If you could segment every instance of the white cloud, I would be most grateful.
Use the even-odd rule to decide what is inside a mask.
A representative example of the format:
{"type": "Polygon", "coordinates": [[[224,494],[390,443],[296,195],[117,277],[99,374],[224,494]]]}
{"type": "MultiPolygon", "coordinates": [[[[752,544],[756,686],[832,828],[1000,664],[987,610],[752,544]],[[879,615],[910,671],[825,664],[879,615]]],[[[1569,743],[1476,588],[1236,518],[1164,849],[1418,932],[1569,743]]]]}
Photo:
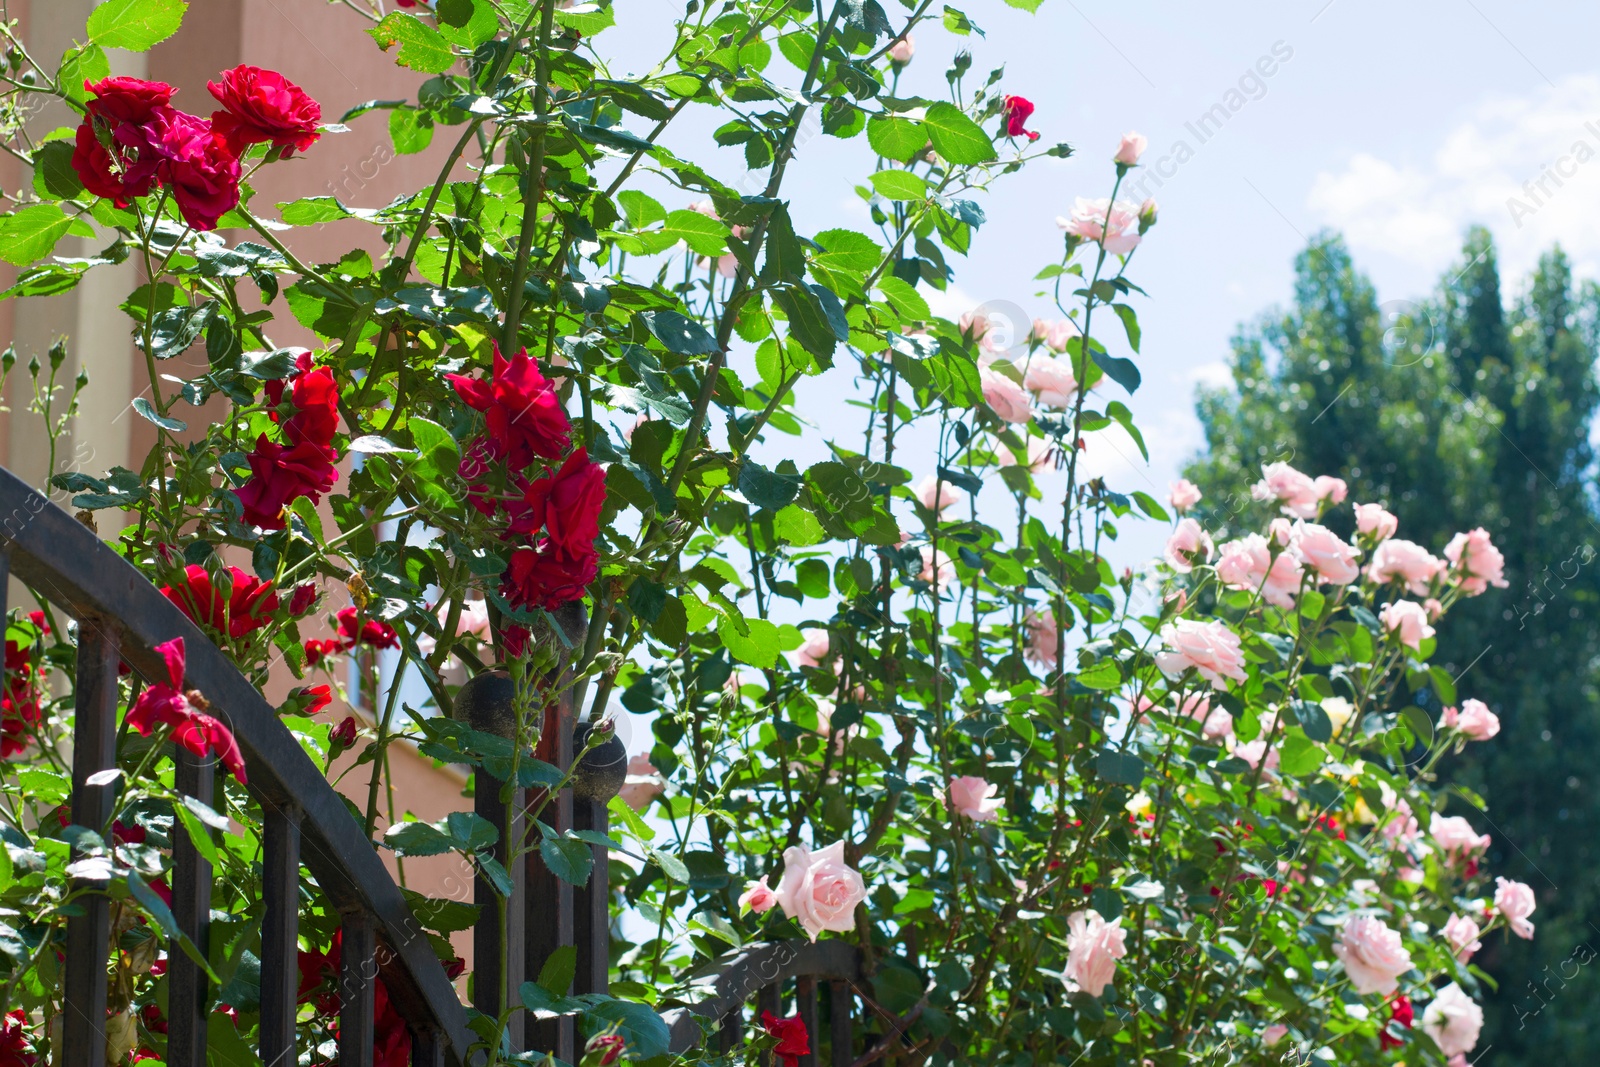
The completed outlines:
{"type": "Polygon", "coordinates": [[[1307,204],[1326,223],[1343,231],[1356,251],[1376,251],[1437,272],[1456,258],[1463,229],[1478,222],[1491,228],[1499,247],[1504,275],[1520,277],[1550,245],[1560,242],[1584,275],[1600,272],[1600,77],[1585,74],[1523,96],[1494,96],[1477,105],[1454,127],[1431,143],[1418,143],[1415,156],[1384,158],[1365,152],[1352,156],[1343,168],[1316,176],[1307,204]]]}

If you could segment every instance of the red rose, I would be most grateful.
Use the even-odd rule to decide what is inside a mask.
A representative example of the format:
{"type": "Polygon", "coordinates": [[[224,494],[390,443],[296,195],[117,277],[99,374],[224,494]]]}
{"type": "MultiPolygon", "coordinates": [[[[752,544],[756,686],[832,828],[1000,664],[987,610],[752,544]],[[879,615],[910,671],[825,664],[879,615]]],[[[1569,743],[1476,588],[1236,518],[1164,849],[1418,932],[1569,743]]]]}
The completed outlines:
{"type": "Polygon", "coordinates": [[[337,639],[311,639],[303,643],[307,666],[315,666],[326,658],[343,651],[344,645],[337,639]]]}
{"type": "Polygon", "coordinates": [[[359,634],[357,630],[358,609],[352,606],[339,610],[336,614],[338,629],[344,648],[354,648],[358,643],[381,649],[399,648],[398,636],[393,627],[382,621],[369,618],[361,621],[359,634]]]}
{"type": "Polygon", "coordinates": [[[1023,97],[1013,95],[1004,97],[1004,104],[1007,135],[1011,137],[1026,136],[1029,141],[1038,140],[1039,133],[1026,130],[1025,124],[1035,109],[1035,104],[1023,97]]]}
{"type": "MultiPolygon", "coordinates": [[[[1414,1021],[1414,1009],[1409,997],[1397,993],[1391,1003],[1391,1015],[1390,1024],[1398,1023],[1407,1029],[1412,1029],[1414,1021]]],[[[1390,1035],[1390,1025],[1386,1025],[1379,1033],[1380,1048],[1385,1050],[1402,1047],[1404,1043],[1403,1039],[1390,1035]]]]}
{"type": "Polygon", "coordinates": [[[795,1067],[798,1057],[810,1053],[809,1036],[803,1020],[797,1015],[781,1019],[769,1011],[763,1011],[761,1018],[762,1026],[767,1034],[778,1040],[773,1052],[787,1067],[795,1067]]]}
{"type": "Polygon", "coordinates": [[[292,443],[306,441],[321,445],[329,444],[337,430],[339,393],[331,368],[321,367],[294,376],[292,387],[292,402],[298,410],[284,425],[284,438],[292,443]]]}
{"type": "Polygon", "coordinates": [[[291,597],[289,611],[291,615],[297,617],[306,613],[314,604],[318,598],[319,592],[316,585],[310,581],[295,587],[291,597]]]}
{"type": "Polygon", "coordinates": [[[481,436],[473,439],[463,452],[458,467],[457,475],[466,483],[467,502],[483,515],[493,519],[497,510],[497,501],[490,496],[488,485],[484,481],[493,460],[492,447],[487,438],[481,436]]]}
{"type": "Polygon", "coordinates": [[[522,498],[513,504],[510,532],[525,535],[535,534],[541,528],[547,529],[550,542],[570,553],[591,552],[599,534],[599,518],[606,496],[604,469],[590,461],[586,449],[579,448],[572,453],[558,471],[546,473],[525,485],[522,498]]]}
{"type": "Polygon", "coordinates": [[[599,1062],[601,1067],[610,1067],[615,1064],[626,1048],[626,1040],[619,1034],[604,1034],[595,1037],[589,1041],[585,1049],[586,1053],[601,1052],[602,1056],[599,1062]]]}
{"type": "Polygon", "coordinates": [[[463,401],[476,410],[485,413],[493,458],[505,460],[513,470],[523,470],[537,457],[553,459],[563,455],[570,443],[570,422],[553,387],[523,349],[508,362],[495,346],[492,378],[488,380],[452,374],[446,375],[463,401]]]}
{"type": "Polygon", "coordinates": [[[357,724],[354,716],[348,716],[330,732],[330,743],[342,748],[347,748],[355,744],[357,737],[357,724]]]}
{"type": "Polygon", "coordinates": [[[93,96],[86,104],[86,114],[77,131],[72,164],[88,191],[111,200],[119,207],[127,207],[132,198],[146,195],[155,184],[160,155],[151,144],[148,129],[154,110],[167,105],[174,90],[167,84],[129,77],[113,77],[94,83],[85,82],[85,89],[93,96]]]}
{"type": "Polygon", "coordinates": [[[234,490],[243,505],[245,522],[270,530],[285,529],[284,508],[296,498],[306,496],[317,502],[337,481],[337,453],[333,448],[306,441],[287,448],[270,441],[262,433],[254,450],[247,456],[253,476],[244,486],[234,490]]]}
{"type": "Polygon", "coordinates": [[[184,220],[198,231],[214,230],[219,218],[238,204],[240,172],[238,159],[216,132],[209,121],[164,105],[154,109],[146,128],[152,148],[162,157],[157,172],[162,182],[170,188],[184,220]]]}
{"type": "Polygon", "coordinates": [[[522,608],[542,608],[550,610],[583,597],[589,584],[594,580],[598,572],[598,560],[593,550],[578,554],[566,553],[546,540],[537,548],[522,548],[514,551],[502,579],[502,592],[513,605],[522,608]]]}
{"type": "Polygon", "coordinates": [[[246,782],[244,762],[235,738],[227,726],[195,706],[183,689],[186,658],[183,639],[179,637],[157,646],[156,650],[163,655],[168,671],[169,682],[156,682],[144,689],[126,715],[126,723],[147,738],[157,726],[171,726],[171,739],[198,757],[203,758],[214,754],[242,785],[246,782]]]}
{"type": "Polygon", "coordinates": [[[230,591],[226,594],[217,589],[210,575],[202,565],[192,564],[185,568],[184,577],[177,583],[163,587],[160,592],[195,622],[207,625],[236,639],[242,637],[268,624],[280,604],[271,582],[261,580],[236,567],[228,567],[227,574],[230,591]]]}
{"type": "Polygon", "coordinates": [[[221,73],[221,82],[208,82],[207,88],[226,110],[214,112],[212,124],[235,155],[240,155],[248,145],[267,142],[282,150],[282,158],[288,158],[295,150],[305,151],[319,139],[318,125],[322,114],[320,105],[280,73],[246,65],[221,73]]]}
{"type": "MultiPolygon", "coordinates": [[[[311,355],[308,350],[301,349],[296,357],[295,364],[296,369],[288,375],[287,379],[272,379],[263,383],[263,393],[268,408],[275,408],[281,404],[285,386],[312,370],[311,355]]],[[[279,422],[279,413],[275,411],[268,411],[269,417],[275,422],[279,422]]]]}
{"type": "Polygon", "coordinates": [[[38,1058],[30,1050],[30,1038],[26,1028],[29,1020],[26,1011],[18,1009],[6,1014],[0,1026],[0,1067],[35,1067],[38,1058]]]}

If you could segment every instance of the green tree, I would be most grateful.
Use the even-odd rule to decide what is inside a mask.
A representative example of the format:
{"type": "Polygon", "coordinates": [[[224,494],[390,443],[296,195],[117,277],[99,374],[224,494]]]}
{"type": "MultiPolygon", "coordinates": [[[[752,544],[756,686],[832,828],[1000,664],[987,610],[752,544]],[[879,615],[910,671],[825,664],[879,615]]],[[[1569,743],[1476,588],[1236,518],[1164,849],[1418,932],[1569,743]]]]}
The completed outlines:
{"type": "Polygon", "coordinates": [[[1484,1039],[1490,1065],[1526,1063],[1531,1053],[1577,1062],[1600,1047],[1600,1018],[1586,1008],[1600,991],[1593,960],[1600,933],[1588,920],[1600,898],[1592,857],[1600,813],[1590,769],[1600,757],[1594,666],[1600,653],[1600,566],[1589,427],[1597,402],[1595,375],[1600,288],[1573,280],[1567,258],[1557,249],[1544,256],[1520,295],[1504,299],[1492,239],[1478,228],[1467,235],[1462,257],[1425,302],[1381,302],[1338,236],[1319,235],[1297,259],[1294,305],[1241,330],[1234,340],[1232,387],[1202,391],[1198,405],[1209,449],[1187,472],[1213,492],[1202,506],[1203,522],[1223,537],[1263,514],[1248,492],[1263,463],[1284,460],[1310,473],[1345,476],[1353,502],[1382,502],[1400,518],[1401,535],[1438,552],[1454,532],[1483,525],[1505,553],[1509,587],[1459,605],[1442,635],[1439,659],[1459,681],[1459,696],[1481,698],[1500,715],[1504,731],[1495,744],[1469,746],[1450,773],[1487,806],[1477,814],[1465,791],[1458,810],[1495,837],[1489,860],[1496,870],[1532,884],[1539,898],[1537,941],[1492,940],[1475,959],[1501,986],[1488,1002],[1484,1039]]]}

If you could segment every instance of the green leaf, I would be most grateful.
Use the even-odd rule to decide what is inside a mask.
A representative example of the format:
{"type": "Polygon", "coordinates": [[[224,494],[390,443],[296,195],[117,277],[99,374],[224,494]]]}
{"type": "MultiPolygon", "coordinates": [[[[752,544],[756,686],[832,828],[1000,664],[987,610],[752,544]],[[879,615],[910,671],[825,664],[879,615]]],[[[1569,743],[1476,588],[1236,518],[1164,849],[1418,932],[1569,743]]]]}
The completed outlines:
{"type": "Polygon", "coordinates": [[[716,339],[702,326],[675,311],[642,311],[640,315],[651,333],[671,352],[681,355],[708,355],[718,351],[716,339]]]}
{"type": "Polygon", "coordinates": [[[1136,754],[1105,749],[1097,756],[1097,771],[1100,777],[1109,782],[1137,787],[1142,782],[1145,772],[1145,764],[1141,757],[1136,754]]]}
{"type": "Polygon", "coordinates": [[[174,433],[183,432],[187,429],[186,423],[181,420],[160,415],[148,398],[141,396],[135,398],[132,402],[133,409],[140,415],[157,426],[174,433]]]}
{"type": "Polygon", "coordinates": [[[872,118],[867,125],[868,142],[875,152],[886,158],[904,163],[914,158],[929,143],[929,136],[920,120],[900,115],[883,115],[872,118]]]}
{"type": "Polygon", "coordinates": [[[293,202],[277,204],[281,220],[290,226],[307,226],[351,217],[351,213],[332,196],[317,196],[305,198],[293,202]]]}
{"type": "Polygon", "coordinates": [[[596,1030],[613,1029],[625,1039],[631,1059],[643,1061],[666,1056],[669,1050],[670,1032],[660,1015],[648,1004],[606,999],[583,1014],[586,1020],[594,1020],[596,1030]]]}
{"type": "Polygon", "coordinates": [[[74,152],[74,143],[65,139],[44,143],[33,153],[33,188],[43,198],[59,200],[76,198],[86,190],[71,163],[74,152]]]}
{"type": "Polygon", "coordinates": [[[376,26],[367,31],[384,51],[396,44],[401,45],[396,57],[397,64],[421,72],[434,74],[443,73],[454,64],[456,57],[450,45],[439,32],[427,26],[414,16],[406,13],[395,12],[388,15],[376,26]]]}
{"type": "Polygon", "coordinates": [[[99,46],[92,43],[80,49],[72,49],[65,52],[60,62],[57,77],[66,98],[82,106],[87,99],[85,82],[98,82],[110,76],[109,60],[99,46]]]}
{"type": "Polygon", "coordinates": [[[718,620],[717,629],[724,646],[733,657],[760,669],[771,669],[776,665],[780,650],[778,627],[772,622],[756,618],[743,619],[749,635],[741,634],[732,620],[724,616],[718,620]]]}
{"type": "MultiPolygon", "coordinates": [[[[211,835],[194,813],[186,807],[175,805],[173,810],[186,831],[196,850],[204,859],[215,867],[220,863],[217,847],[211,835]]],[[[185,797],[186,801],[192,799],[185,797]]]]}
{"type": "Polygon", "coordinates": [[[900,201],[919,201],[926,198],[928,190],[926,180],[908,171],[891,169],[874,173],[869,179],[878,193],[888,199],[900,201]]]}
{"type": "Polygon", "coordinates": [[[1320,704],[1308,701],[1297,701],[1294,705],[1295,715],[1301,728],[1310,740],[1325,743],[1332,738],[1332,721],[1320,704]]]}
{"type": "Polygon", "coordinates": [[[788,318],[790,335],[809,353],[829,366],[838,340],[834,327],[816,294],[808,288],[791,285],[773,289],[773,298],[788,318]]]}
{"type": "Polygon", "coordinates": [[[1017,8],[1033,13],[1037,11],[1043,0],[1003,0],[1007,5],[1012,7],[1017,8]]]}
{"type": "Polygon", "coordinates": [[[925,321],[932,318],[932,311],[926,300],[913,286],[902,279],[891,275],[886,275],[878,280],[875,287],[888,301],[904,321],[925,321]]]}
{"type": "Polygon", "coordinates": [[[687,883],[691,877],[688,868],[675,854],[659,849],[650,849],[649,858],[658,864],[669,877],[681,883],[687,883]]]}
{"type": "Polygon", "coordinates": [[[384,835],[384,844],[401,856],[420,856],[441,855],[455,850],[455,845],[450,836],[434,826],[426,823],[411,821],[404,821],[391,826],[384,835]]]}
{"type": "Polygon", "coordinates": [[[391,110],[389,121],[389,131],[397,154],[401,155],[421,153],[431,144],[435,124],[433,115],[425,110],[407,107],[391,110]]]}
{"type": "Polygon", "coordinates": [[[1280,770],[1287,775],[1297,777],[1308,775],[1317,770],[1327,757],[1326,751],[1308,737],[1292,733],[1284,738],[1280,748],[1280,770]]]}
{"type": "Polygon", "coordinates": [[[798,494],[801,482],[800,476],[776,473],[747,458],[740,471],[738,483],[740,493],[755,507],[775,510],[790,504],[798,494]]]}
{"type": "Polygon", "coordinates": [[[941,101],[929,107],[924,122],[937,154],[952,163],[969,165],[985,162],[996,158],[994,147],[988,135],[955,105],[941,101]]]}
{"type": "Polygon", "coordinates": [[[611,7],[592,4],[584,4],[569,10],[558,10],[554,12],[555,22],[559,25],[576,31],[587,39],[616,24],[615,18],[611,7]]]}
{"type": "Polygon", "coordinates": [[[1113,304],[1112,309],[1118,316],[1124,327],[1130,347],[1136,353],[1140,352],[1141,330],[1135,310],[1130,306],[1123,304],[1113,304]]]}
{"type": "Polygon", "coordinates": [[[571,945],[562,945],[549,955],[541,968],[537,981],[538,985],[554,996],[565,996],[569,990],[575,976],[577,960],[576,947],[571,945]]]}
{"type": "Polygon", "coordinates": [[[686,209],[678,209],[668,214],[661,232],[677,240],[681,240],[693,251],[701,256],[716,257],[725,254],[728,250],[726,242],[729,235],[728,227],[716,219],[686,209]]]}
{"type": "Polygon", "coordinates": [[[883,259],[883,249],[876,241],[864,234],[849,229],[830,229],[816,234],[812,241],[821,249],[812,256],[813,264],[826,264],[830,267],[842,270],[866,272],[875,269],[883,259]]]}
{"type": "Polygon", "coordinates": [[[50,255],[61,238],[71,233],[78,236],[93,236],[94,231],[88,223],[69,216],[54,204],[37,204],[0,218],[0,259],[18,266],[27,266],[50,255]]]}
{"type": "Polygon", "coordinates": [[[86,23],[90,42],[104,48],[119,48],[142,53],[173,34],[180,28],[187,6],[186,0],[110,0],[94,9],[86,23]]]}
{"type": "Polygon", "coordinates": [[[473,50],[495,37],[500,28],[499,20],[492,5],[486,0],[441,0],[436,9],[440,16],[439,34],[447,40],[464,48],[473,50]]]}
{"type": "Polygon", "coordinates": [[[1136,365],[1130,360],[1096,351],[1092,353],[1094,361],[1105,373],[1131,394],[1137,390],[1142,382],[1141,376],[1136,365]]]}
{"type": "Polygon", "coordinates": [[[1122,675],[1118,662],[1110,657],[1097,662],[1077,676],[1077,681],[1087,688],[1099,690],[1114,689],[1122,683],[1122,675]]]}
{"type": "Polygon", "coordinates": [[[635,229],[642,229],[667,218],[667,213],[660,203],[645,193],[635,190],[625,190],[617,194],[616,199],[626,215],[628,225],[635,229]]]}
{"type": "Polygon", "coordinates": [[[588,880],[593,863],[593,854],[588,844],[576,838],[557,836],[552,832],[547,834],[540,847],[540,853],[548,869],[560,879],[574,885],[584,885],[588,880]]]}

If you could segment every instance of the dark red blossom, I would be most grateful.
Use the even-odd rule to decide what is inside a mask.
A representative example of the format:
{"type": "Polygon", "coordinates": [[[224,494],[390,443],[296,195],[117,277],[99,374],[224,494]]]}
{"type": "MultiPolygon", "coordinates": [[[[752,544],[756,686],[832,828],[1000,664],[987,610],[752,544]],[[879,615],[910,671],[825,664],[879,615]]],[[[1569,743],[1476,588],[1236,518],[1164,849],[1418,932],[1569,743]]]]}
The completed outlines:
{"type": "Polygon", "coordinates": [[[542,375],[537,365],[523,349],[507,361],[495,346],[492,377],[487,379],[451,374],[447,377],[462,400],[469,406],[485,415],[492,457],[504,461],[515,471],[523,470],[537,457],[556,459],[569,447],[571,425],[551,382],[542,375]]]}
{"type": "Polygon", "coordinates": [[[1006,126],[1006,134],[1011,137],[1025,136],[1029,141],[1036,141],[1041,134],[1025,129],[1027,121],[1035,109],[1035,105],[1023,96],[1009,95],[1004,98],[1004,111],[1006,126]]]}
{"type": "Polygon", "coordinates": [[[796,1067],[797,1058],[810,1053],[809,1035],[804,1022],[798,1014],[781,1019],[769,1011],[762,1011],[761,1022],[766,1033],[777,1041],[772,1053],[787,1067],[796,1067]]]}
{"type": "Polygon", "coordinates": [[[213,113],[212,124],[237,156],[249,145],[268,142],[280,149],[284,158],[311,147],[321,136],[318,128],[322,115],[320,105],[299,87],[279,73],[248,65],[241,65],[220,75],[221,82],[208,82],[207,88],[225,109],[213,113]]]}
{"type": "Polygon", "coordinates": [[[1414,1022],[1414,1010],[1410,998],[1403,994],[1396,993],[1390,1005],[1391,1011],[1390,1021],[1379,1033],[1380,1047],[1385,1050],[1402,1047],[1405,1042],[1399,1037],[1393,1036],[1390,1031],[1395,1023],[1411,1030],[1414,1022]]]}
{"type": "Polygon", "coordinates": [[[598,575],[598,559],[592,548],[586,553],[574,554],[566,553],[546,540],[537,548],[521,548],[512,553],[507,569],[502,577],[502,593],[516,607],[552,610],[584,596],[587,587],[598,575]]]}
{"type": "Polygon", "coordinates": [[[270,581],[263,581],[236,567],[227,567],[224,589],[218,589],[211,576],[202,565],[192,564],[185,568],[184,576],[180,581],[162,588],[161,593],[195,622],[206,625],[235,639],[242,637],[268,624],[280,603],[270,581]]]}
{"type": "Polygon", "coordinates": [[[338,632],[346,649],[353,648],[357,645],[366,645],[380,649],[393,649],[399,647],[398,635],[392,626],[383,621],[369,618],[360,619],[357,607],[352,606],[341,609],[336,613],[338,632]]]}
{"type": "Polygon", "coordinates": [[[338,452],[333,448],[305,441],[288,448],[270,441],[265,434],[260,434],[254,451],[246,457],[252,472],[251,480],[234,491],[242,504],[244,521],[264,529],[277,530],[285,528],[284,510],[289,503],[303,496],[318,502],[336,483],[338,452]]]}
{"type": "Polygon", "coordinates": [[[348,716],[332,730],[329,737],[330,743],[341,748],[347,748],[355,744],[358,733],[356,719],[352,716],[348,716]]]}
{"type": "Polygon", "coordinates": [[[148,129],[155,109],[168,105],[173,91],[171,85],[130,77],[111,77],[96,83],[85,82],[88,98],[85,118],[77,130],[72,165],[87,189],[95,195],[113,200],[117,207],[127,207],[134,197],[146,195],[155,184],[160,155],[151,143],[148,129]]]}
{"type": "Polygon", "coordinates": [[[344,645],[339,639],[309,639],[304,644],[304,649],[307,665],[316,666],[326,658],[336,654],[344,650],[344,645]]]}
{"type": "Polygon", "coordinates": [[[182,690],[186,661],[183,638],[178,637],[155,647],[166,662],[169,682],[155,682],[143,690],[126,716],[126,724],[147,738],[158,726],[170,726],[172,740],[197,756],[203,758],[214,754],[242,785],[246,782],[243,758],[232,732],[221,722],[206,712],[197,692],[182,690]]]}
{"type": "Polygon", "coordinates": [[[333,697],[329,686],[325,684],[296,687],[290,690],[284,703],[279,709],[280,714],[295,714],[307,716],[313,716],[331,704],[333,697]]]}
{"type": "Polygon", "coordinates": [[[589,1041],[585,1049],[586,1053],[602,1053],[598,1067],[609,1067],[616,1063],[626,1048],[626,1040],[619,1034],[602,1034],[595,1037],[589,1041]]]}
{"type": "Polygon", "coordinates": [[[31,1049],[31,1040],[27,1030],[28,1016],[25,1011],[18,1009],[6,1014],[0,1022],[0,1067],[35,1067],[38,1058],[31,1049]]]}
{"type": "MultiPolygon", "coordinates": [[[[320,1015],[335,1016],[340,1011],[341,951],[342,931],[336,931],[328,951],[299,951],[297,960],[301,978],[298,997],[301,1003],[314,1002],[320,1015]]],[[[375,1067],[409,1067],[412,1037],[405,1020],[390,999],[385,982],[380,975],[374,983],[374,1049],[371,1064],[375,1067]]]]}
{"type": "Polygon", "coordinates": [[[606,498],[605,469],[590,461],[586,449],[580,448],[572,453],[558,470],[547,472],[524,486],[521,498],[507,506],[512,517],[508,532],[521,535],[535,535],[542,529],[547,530],[549,543],[575,556],[592,551],[599,534],[599,517],[606,498]]]}
{"type": "Polygon", "coordinates": [[[319,595],[319,590],[313,582],[306,582],[296,587],[291,596],[289,610],[291,616],[297,617],[306,613],[315,603],[319,595]]]}
{"type": "Polygon", "coordinates": [[[157,170],[160,181],[170,189],[185,222],[200,232],[213,230],[221,216],[235,207],[239,201],[240,166],[237,158],[207,120],[169,107],[155,108],[148,125],[149,143],[161,158],[157,170]]]}

